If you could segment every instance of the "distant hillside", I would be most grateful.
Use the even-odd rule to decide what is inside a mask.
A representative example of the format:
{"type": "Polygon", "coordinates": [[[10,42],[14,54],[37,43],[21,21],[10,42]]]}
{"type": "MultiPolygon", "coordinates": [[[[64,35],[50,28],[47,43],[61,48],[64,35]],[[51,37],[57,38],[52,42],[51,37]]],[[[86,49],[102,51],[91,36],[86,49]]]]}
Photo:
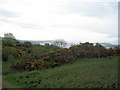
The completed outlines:
{"type": "Polygon", "coordinates": [[[19,43],[22,43],[27,42],[27,41],[32,43],[33,44],[39,44],[44,45],[46,43],[52,44],[54,41],[55,40],[50,40],[40,41],[28,40],[17,40],[21,42],[19,43]]]}
{"type": "Polygon", "coordinates": [[[112,48],[118,45],[109,44],[111,43],[100,43],[101,45],[107,48],[112,48]]]}
{"type": "MultiPolygon", "coordinates": [[[[22,43],[27,42],[27,41],[32,43],[33,44],[39,44],[44,45],[46,43],[52,44],[54,41],[55,40],[48,40],[42,41],[30,40],[17,40],[21,42],[19,43],[22,43]]],[[[120,45],[115,45],[108,43],[100,43],[101,45],[107,48],[112,48],[116,46],[119,46],[120,48],[120,45]]],[[[69,48],[71,45],[72,44],[74,43],[68,43],[66,47],[69,48]]],[[[4,39],[3,36],[2,39],[4,39]]],[[[96,44],[95,42],[94,44],[96,44]]]]}

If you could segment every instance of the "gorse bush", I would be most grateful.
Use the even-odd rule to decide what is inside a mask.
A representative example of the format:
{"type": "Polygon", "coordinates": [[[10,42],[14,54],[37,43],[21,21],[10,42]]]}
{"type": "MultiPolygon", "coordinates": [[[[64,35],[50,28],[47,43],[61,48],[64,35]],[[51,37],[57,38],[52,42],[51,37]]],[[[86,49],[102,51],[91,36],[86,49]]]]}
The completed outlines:
{"type": "Polygon", "coordinates": [[[69,53],[69,49],[63,48],[64,49],[60,49],[55,51],[50,51],[52,52],[42,54],[39,58],[39,59],[30,60],[30,59],[23,60],[19,62],[17,62],[12,65],[11,64],[11,68],[13,68],[19,70],[32,70],[46,68],[52,67],[52,68],[56,66],[58,66],[65,63],[71,63],[76,59],[69,53]]]}
{"type": "Polygon", "coordinates": [[[52,45],[47,44],[43,45],[35,45],[31,50],[31,54],[37,57],[38,57],[42,56],[40,55],[47,52],[54,51],[58,49],[59,49],[59,47],[52,45]]]}
{"type": "Polygon", "coordinates": [[[26,52],[16,48],[8,46],[3,46],[2,51],[2,59],[3,61],[7,61],[8,60],[8,56],[11,55],[13,55],[15,58],[28,59],[32,58],[32,60],[34,56],[30,54],[26,53],[26,52]]]}
{"type": "MultiPolygon", "coordinates": [[[[107,49],[101,45],[99,44],[94,45],[91,43],[85,42],[87,43],[81,43],[80,45],[76,45],[69,48],[70,49],[73,56],[77,58],[96,58],[105,57],[109,56],[116,55],[113,51],[113,49],[112,48],[108,49],[107,49]]],[[[118,49],[117,49],[118,51],[120,50],[118,49]]]]}
{"type": "Polygon", "coordinates": [[[36,46],[31,49],[31,54],[38,57],[43,53],[48,52],[46,48],[44,47],[38,46],[36,46]]]}
{"type": "Polygon", "coordinates": [[[24,51],[28,53],[32,52],[31,51],[31,48],[35,46],[30,43],[17,43],[19,44],[15,44],[13,47],[24,51]]]}
{"type": "Polygon", "coordinates": [[[7,61],[8,59],[8,58],[9,55],[13,55],[15,58],[19,57],[19,53],[14,49],[16,48],[8,47],[4,47],[3,45],[2,52],[2,59],[3,61],[7,61]]]}
{"type": "Polygon", "coordinates": [[[3,60],[7,60],[6,57],[9,54],[13,54],[16,57],[20,57],[21,60],[19,62],[15,62],[15,63],[11,65],[11,69],[12,68],[16,70],[34,70],[38,69],[49,68],[61,65],[67,63],[71,63],[71,64],[76,60],[74,59],[81,58],[98,58],[110,56],[116,55],[120,55],[120,49],[118,48],[113,48],[107,49],[101,45],[99,44],[93,45],[93,43],[85,42],[87,43],[80,43],[80,45],[76,45],[71,47],[68,49],[66,48],[58,49],[55,47],[51,45],[44,45],[46,46],[40,45],[32,45],[31,43],[17,44],[13,47],[8,47],[3,48],[3,50],[7,50],[2,52],[8,52],[8,54],[7,53],[3,53],[3,60]],[[30,51],[29,53],[24,50],[22,50],[20,49],[24,47],[27,49],[28,49],[29,47],[30,51]],[[53,47],[56,50],[54,51],[53,52],[53,47]],[[17,47],[22,47],[18,49],[17,47]],[[51,49],[47,49],[51,47],[51,49]],[[11,49],[11,52],[9,49],[7,48],[11,49]],[[4,49],[6,48],[8,49],[4,49]]]}
{"type": "Polygon", "coordinates": [[[27,53],[31,54],[37,57],[38,57],[43,53],[57,50],[58,48],[59,50],[59,47],[52,45],[47,44],[43,45],[36,45],[38,44],[34,45],[29,42],[24,42],[26,43],[19,43],[14,45],[13,47],[21,50],[26,52],[27,53]]]}
{"type": "MultiPolygon", "coordinates": [[[[58,66],[66,63],[71,63],[71,64],[76,60],[74,59],[81,58],[98,58],[105,57],[113,55],[117,55],[115,54],[113,54],[114,49],[107,49],[104,47],[98,44],[94,46],[92,43],[82,43],[79,45],[73,46],[68,49],[66,48],[59,49],[54,51],[51,51],[47,53],[44,53],[40,55],[38,53],[38,56],[27,55],[23,54],[25,55],[23,59],[23,60],[16,64],[16,63],[10,66],[15,69],[28,70],[34,70],[38,69],[47,68],[58,66]]],[[[116,50],[120,51],[119,50],[118,48],[116,49],[114,50],[116,50]]]]}

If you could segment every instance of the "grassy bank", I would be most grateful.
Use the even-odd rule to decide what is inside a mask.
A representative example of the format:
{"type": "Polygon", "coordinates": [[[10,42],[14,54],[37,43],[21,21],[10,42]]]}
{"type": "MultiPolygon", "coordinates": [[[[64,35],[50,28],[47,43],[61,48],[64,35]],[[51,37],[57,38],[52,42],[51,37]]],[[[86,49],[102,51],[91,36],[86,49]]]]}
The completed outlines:
{"type": "MultiPolygon", "coordinates": [[[[115,56],[110,59],[111,58],[103,58],[85,59],[81,59],[75,60],[77,61],[72,64],[65,64],[61,66],[50,69],[38,71],[36,70],[37,71],[25,72],[27,71],[20,73],[14,73],[6,75],[3,79],[3,80],[11,85],[21,88],[101,88],[113,88],[118,87],[118,57],[116,56],[115,58],[115,56]]],[[[5,87],[7,87],[6,85],[5,87]]]]}

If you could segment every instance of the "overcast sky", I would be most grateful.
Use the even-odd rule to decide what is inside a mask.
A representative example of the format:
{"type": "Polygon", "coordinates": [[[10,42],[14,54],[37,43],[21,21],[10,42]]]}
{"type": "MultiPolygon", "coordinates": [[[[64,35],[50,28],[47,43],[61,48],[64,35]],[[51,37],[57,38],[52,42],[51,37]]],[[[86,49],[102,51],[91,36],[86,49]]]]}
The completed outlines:
{"type": "Polygon", "coordinates": [[[48,40],[63,39],[69,42],[87,42],[85,41],[92,42],[106,42],[111,43],[113,44],[118,42],[118,0],[0,0],[0,36],[4,37],[4,33],[8,33],[9,32],[14,34],[14,35],[17,39],[26,40],[48,40]]]}

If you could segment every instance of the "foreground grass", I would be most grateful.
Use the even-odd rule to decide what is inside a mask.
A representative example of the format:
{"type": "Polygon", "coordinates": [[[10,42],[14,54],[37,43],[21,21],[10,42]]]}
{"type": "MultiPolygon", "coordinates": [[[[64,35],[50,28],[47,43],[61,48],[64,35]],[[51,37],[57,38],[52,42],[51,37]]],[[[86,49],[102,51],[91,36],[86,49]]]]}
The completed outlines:
{"type": "MultiPolygon", "coordinates": [[[[12,74],[8,74],[8,75],[4,77],[3,81],[4,81],[19,88],[101,88],[113,88],[118,87],[118,57],[112,57],[112,59],[107,58],[103,58],[97,59],[98,58],[90,59],[78,59],[75,63],[71,64],[62,65],[62,66],[51,69],[44,70],[38,71],[25,72],[12,74]]],[[[8,87],[9,89],[9,86],[8,87]]]]}

